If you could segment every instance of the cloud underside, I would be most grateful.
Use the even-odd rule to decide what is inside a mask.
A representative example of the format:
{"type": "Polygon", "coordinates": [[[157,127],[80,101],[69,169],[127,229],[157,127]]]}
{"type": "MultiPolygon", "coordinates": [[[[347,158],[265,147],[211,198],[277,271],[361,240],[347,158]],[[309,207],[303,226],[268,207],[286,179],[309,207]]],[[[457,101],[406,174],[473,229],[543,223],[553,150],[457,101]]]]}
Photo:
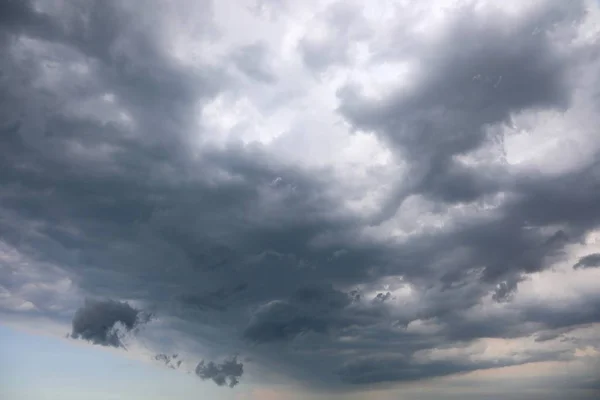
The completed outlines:
{"type": "MultiPolygon", "coordinates": [[[[551,285],[536,292],[526,292],[540,277],[565,264],[568,277],[597,277],[600,257],[593,238],[600,223],[599,109],[600,63],[591,2],[537,1],[525,5],[513,1],[506,9],[483,2],[466,2],[434,18],[433,5],[396,6],[392,20],[374,22],[358,2],[320,6],[310,23],[322,24],[324,34],[283,35],[283,22],[305,14],[304,6],[267,6],[278,18],[247,9],[232,11],[265,27],[247,36],[219,19],[223,10],[207,1],[141,7],[137,2],[80,1],[53,8],[43,2],[7,1],[0,8],[0,237],[3,245],[29,260],[27,265],[53,265],[85,296],[118,300],[88,302],[74,314],[72,336],[105,346],[123,347],[115,325],[128,333],[138,325],[140,311],[118,299],[135,300],[172,324],[172,333],[212,344],[210,357],[223,357],[239,351],[291,378],[328,388],[340,384],[403,382],[523,363],[572,359],[576,345],[545,346],[577,328],[600,322],[600,291],[589,288],[554,303],[551,285]],[[536,349],[496,359],[473,356],[471,347],[489,340],[517,340],[535,337],[536,349]],[[438,356],[452,348],[452,358],[438,356]]],[[[33,304],[36,313],[60,317],[1,261],[0,288],[33,304]]],[[[221,363],[201,362],[194,371],[202,379],[234,387],[245,369],[234,357],[221,363]]],[[[80,303],[57,305],[73,313],[80,303]]]]}
{"type": "Polygon", "coordinates": [[[123,347],[121,336],[130,332],[148,320],[146,319],[141,311],[130,306],[129,304],[112,300],[100,301],[87,299],[83,307],[76,311],[72,323],[72,328],[71,337],[77,339],[82,339],[98,345],[117,347],[123,347]]]}

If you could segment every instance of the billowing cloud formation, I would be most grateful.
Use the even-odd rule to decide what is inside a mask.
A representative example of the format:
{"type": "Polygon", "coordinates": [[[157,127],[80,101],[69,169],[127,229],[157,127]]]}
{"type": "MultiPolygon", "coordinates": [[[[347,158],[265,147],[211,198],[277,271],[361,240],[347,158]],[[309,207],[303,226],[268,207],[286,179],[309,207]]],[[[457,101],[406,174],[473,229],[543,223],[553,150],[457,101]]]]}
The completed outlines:
{"type": "Polygon", "coordinates": [[[207,363],[201,361],[197,366],[195,370],[196,375],[203,380],[209,379],[216,383],[219,386],[227,385],[232,388],[236,386],[239,382],[239,378],[243,375],[243,364],[237,361],[237,357],[233,357],[224,361],[221,364],[217,364],[211,361],[207,363]]]}
{"type": "Polygon", "coordinates": [[[324,333],[335,324],[341,310],[350,304],[350,298],[347,294],[337,291],[330,286],[315,286],[305,287],[296,291],[290,299],[283,301],[275,300],[259,307],[254,314],[249,324],[244,331],[244,337],[254,342],[266,342],[292,339],[297,335],[307,332],[313,332],[324,333]]]}
{"type": "Polygon", "coordinates": [[[131,307],[128,303],[111,300],[102,301],[86,299],[84,306],[77,310],[72,321],[72,328],[71,337],[73,338],[86,340],[98,345],[117,347],[124,347],[120,337],[124,333],[131,332],[135,328],[148,320],[141,311],[131,307]]]}
{"type": "MultiPolygon", "coordinates": [[[[593,1],[422,1],[418,2],[248,1],[238,6],[212,1],[150,2],[84,0],[58,3],[32,0],[4,2],[0,9],[0,312],[8,317],[63,319],[74,316],[73,334],[97,344],[122,346],[113,328],[134,329],[139,313],[121,299],[157,313],[161,321],[144,343],[156,354],[182,354],[186,360],[220,359],[234,353],[248,358],[245,380],[262,380],[251,372],[268,370],[323,391],[384,382],[403,382],[547,362],[595,364],[600,318],[600,269],[595,267],[600,248],[600,100],[599,4],[593,1]],[[83,297],[118,299],[86,305],[76,312],[83,297]]],[[[231,385],[241,374],[241,364],[231,359],[223,364],[200,363],[198,376],[231,385]]]]}

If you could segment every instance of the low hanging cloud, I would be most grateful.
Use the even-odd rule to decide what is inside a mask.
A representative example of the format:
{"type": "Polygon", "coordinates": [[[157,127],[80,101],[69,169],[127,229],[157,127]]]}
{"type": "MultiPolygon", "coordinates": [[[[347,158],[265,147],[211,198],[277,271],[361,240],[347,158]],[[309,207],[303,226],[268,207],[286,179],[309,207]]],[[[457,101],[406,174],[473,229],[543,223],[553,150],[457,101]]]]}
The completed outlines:
{"type": "Polygon", "coordinates": [[[148,321],[149,317],[140,310],[134,308],[127,303],[113,300],[107,300],[103,301],[99,300],[86,299],[84,306],[77,310],[72,321],[72,331],[70,336],[75,339],[79,339],[86,340],[97,345],[116,347],[124,347],[122,340],[122,336],[133,331],[138,327],[148,321]]]}
{"type": "Polygon", "coordinates": [[[351,297],[347,294],[336,290],[329,285],[314,285],[298,289],[289,299],[272,301],[259,307],[254,313],[250,322],[243,332],[244,338],[256,343],[261,343],[290,340],[299,335],[309,332],[324,333],[338,324],[337,317],[341,310],[351,304],[351,297]]]}
{"type": "MultiPolygon", "coordinates": [[[[157,312],[161,326],[143,339],[163,364],[176,367],[181,360],[220,360],[235,352],[256,361],[245,368],[272,369],[286,378],[323,391],[386,382],[406,382],[533,362],[586,360],[580,346],[600,349],[594,331],[600,323],[600,143],[598,139],[600,70],[598,46],[600,4],[592,0],[363,2],[325,1],[296,2],[263,0],[253,6],[226,7],[208,0],[178,2],[97,0],[55,3],[38,0],[0,2],[0,317],[61,319],[87,297],[114,300],[88,300],[74,315],[71,336],[97,345],[120,347],[148,318],[123,298],[157,312]]],[[[201,361],[195,373],[224,387],[237,385],[245,367],[233,357],[221,363],[201,361]]]]}
{"type": "Polygon", "coordinates": [[[237,357],[234,356],[226,360],[219,364],[212,361],[206,363],[204,360],[200,361],[195,370],[196,375],[203,380],[211,380],[219,386],[223,386],[227,385],[231,388],[235,387],[239,382],[239,377],[240,379],[244,372],[243,364],[237,361],[237,357]]]}

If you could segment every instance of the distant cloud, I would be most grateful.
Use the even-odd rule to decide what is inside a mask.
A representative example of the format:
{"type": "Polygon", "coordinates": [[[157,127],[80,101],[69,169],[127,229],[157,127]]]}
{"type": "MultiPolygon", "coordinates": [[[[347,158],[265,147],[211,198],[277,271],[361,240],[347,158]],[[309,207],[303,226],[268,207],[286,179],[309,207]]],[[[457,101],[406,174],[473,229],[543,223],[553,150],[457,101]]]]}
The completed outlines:
{"type": "Polygon", "coordinates": [[[308,332],[326,333],[328,329],[336,325],[339,312],[344,308],[351,304],[351,298],[348,294],[338,291],[327,285],[315,285],[297,289],[289,299],[272,301],[259,307],[254,314],[249,324],[244,331],[243,335],[248,340],[259,343],[292,339],[296,336],[308,332]]]}
{"type": "Polygon", "coordinates": [[[231,388],[235,387],[239,382],[239,378],[243,375],[243,364],[237,361],[237,357],[232,357],[219,364],[211,361],[207,363],[203,360],[197,366],[195,370],[196,375],[203,380],[211,380],[219,386],[227,385],[231,388]]]}
{"type": "Polygon", "coordinates": [[[169,355],[167,354],[161,354],[154,355],[154,359],[165,364],[168,367],[172,369],[176,369],[180,367],[184,360],[178,359],[178,354],[169,355]]]}

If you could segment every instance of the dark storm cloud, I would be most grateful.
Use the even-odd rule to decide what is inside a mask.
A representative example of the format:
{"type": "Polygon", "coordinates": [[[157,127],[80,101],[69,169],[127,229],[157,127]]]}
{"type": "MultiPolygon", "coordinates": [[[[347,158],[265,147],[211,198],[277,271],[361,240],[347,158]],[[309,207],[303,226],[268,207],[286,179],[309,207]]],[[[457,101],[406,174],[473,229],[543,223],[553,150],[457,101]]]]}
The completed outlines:
{"type": "Polygon", "coordinates": [[[235,387],[239,382],[239,378],[244,374],[243,363],[237,361],[237,357],[233,357],[224,361],[220,364],[212,362],[205,363],[205,361],[201,361],[197,366],[195,370],[196,375],[203,380],[211,380],[219,386],[227,385],[231,388],[235,387]]]}
{"type": "MultiPolygon", "coordinates": [[[[471,364],[461,365],[459,363],[447,362],[441,362],[429,363],[425,365],[418,365],[405,358],[396,358],[373,358],[349,362],[340,369],[338,373],[343,381],[352,384],[371,384],[388,382],[409,381],[418,380],[432,377],[449,375],[453,373],[464,372],[471,370],[492,367],[492,364],[482,365],[471,364]]],[[[494,367],[498,367],[503,365],[495,364],[494,367]]]]}
{"type": "Polygon", "coordinates": [[[71,337],[77,339],[81,339],[89,341],[94,344],[105,346],[119,347],[123,347],[120,335],[133,331],[134,329],[148,320],[147,315],[132,307],[127,303],[111,300],[101,301],[87,299],[84,306],[77,310],[72,321],[72,328],[71,337]]]}
{"type": "MultiPolygon", "coordinates": [[[[384,209],[381,218],[389,217],[409,194],[419,193],[443,202],[469,202],[489,193],[494,193],[505,186],[503,172],[463,166],[453,157],[475,150],[491,139],[486,128],[491,124],[507,121],[511,112],[540,108],[564,109],[569,103],[571,93],[567,82],[573,58],[554,47],[550,35],[531,35],[532,26],[550,30],[553,24],[568,23],[582,16],[583,10],[580,2],[567,3],[547,2],[542,7],[517,18],[497,15],[480,22],[472,9],[466,8],[450,22],[437,43],[420,46],[417,38],[407,51],[417,53],[421,66],[414,86],[408,91],[402,90],[381,101],[374,102],[362,97],[356,88],[348,87],[340,91],[340,113],[357,128],[374,131],[388,142],[411,163],[410,175],[403,187],[384,209]]],[[[380,57],[393,58],[393,54],[380,57]]]]}
{"type": "Polygon", "coordinates": [[[521,361],[509,360],[495,360],[474,362],[457,360],[439,361],[431,361],[424,364],[408,358],[395,356],[370,357],[349,362],[342,367],[337,372],[344,382],[358,385],[391,382],[414,381],[483,369],[498,368],[530,362],[538,362],[557,359],[561,355],[561,351],[557,353],[536,355],[537,354],[523,354],[527,358],[521,361]]]}
{"type": "MultiPolygon", "coordinates": [[[[508,121],[511,113],[534,109],[566,109],[573,93],[570,78],[579,56],[555,47],[554,39],[575,29],[583,10],[580,2],[544,1],[523,15],[478,15],[468,7],[445,27],[438,41],[422,43],[415,37],[407,51],[423,65],[411,89],[375,103],[350,87],[340,92],[341,114],[357,128],[376,131],[409,166],[407,176],[373,219],[345,212],[332,171],[299,167],[281,160],[259,144],[230,143],[224,146],[197,148],[195,140],[213,134],[198,128],[201,106],[229,90],[236,80],[209,64],[188,68],[171,57],[160,24],[137,23],[153,6],[136,11],[119,1],[84,1],[51,14],[36,10],[27,2],[5,2],[0,10],[0,117],[0,238],[36,260],[49,261],[67,270],[82,292],[99,297],[136,299],[177,321],[188,336],[209,343],[218,357],[240,347],[264,364],[324,387],[334,386],[339,378],[352,384],[415,380],[501,365],[487,362],[413,360],[418,352],[485,337],[516,338],[600,321],[598,299],[581,299],[574,309],[550,309],[542,305],[530,305],[503,316],[471,316],[487,295],[508,307],[529,273],[543,270],[562,257],[565,245],[578,242],[600,223],[600,171],[594,162],[568,172],[548,176],[534,171],[515,172],[502,164],[470,165],[457,157],[477,150],[494,139],[487,126],[508,121]],[[433,211],[443,213],[449,205],[479,201],[504,191],[508,199],[483,216],[462,215],[436,229],[412,234],[403,242],[365,238],[364,232],[388,220],[407,199],[431,201],[433,211]],[[409,331],[416,321],[437,325],[437,332],[420,335],[409,331]],[[405,285],[411,290],[410,300],[396,300],[392,292],[405,285]],[[403,281],[395,288],[383,287],[380,280],[401,275],[403,281]],[[404,355],[391,359],[378,356],[384,352],[404,355]]],[[[131,332],[140,322],[140,312],[126,303],[89,301],[74,315],[72,335],[97,344],[120,347],[119,329],[131,332]]],[[[323,43],[299,42],[305,64],[316,72],[346,60],[351,41],[367,36],[359,10],[345,4],[327,12],[333,33],[323,43]]],[[[228,54],[238,70],[261,83],[274,83],[279,74],[269,68],[267,45],[253,44],[228,54]]],[[[244,370],[235,357],[222,363],[200,362],[195,373],[220,385],[236,386],[244,370]]],[[[594,267],[595,254],[582,258],[574,268],[594,267]]],[[[178,365],[173,356],[159,354],[157,361],[178,365]]],[[[388,51],[377,56],[393,60],[401,55],[388,51]]]]}
{"type": "Polygon", "coordinates": [[[444,314],[437,312],[438,316],[434,320],[442,326],[439,332],[442,342],[449,341],[468,341],[479,338],[515,338],[526,337],[534,335],[537,341],[541,342],[555,339],[577,327],[589,325],[600,321],[600,297],[590,295],[580,300],[570,302],[550,308],[543,304],[535,304],[523,305],[518,308],[509,308],[511,312],[501,315],[473,317],[468,309],[457,309],[448,311],[444,314]]]}
{"type": "Polygon", "coordinates": [[[327,285],[300,288],[294,293],[289,300],[279,301],[273,301],[259,307],[253,315],[250,323],[244,331],[244,337],[254,342],[260,343],[291,339],[300,334],[308,332],[325,333],[336,324],[340,311],[351,303],[350,297],[346,294],[338,291],[327,285]]]}
{"type": "Polygon", "coordinates": [[[225,311],[227,308],[229,303],[235,301],[235,297],[239,295],[248,288],[247,284],[242,283],[230,288],[223,287],[205,294],[199,295],[185,295],[181,296],[181,301],[184,303],[194,307],[205,310],[205,309],[217,311],[225,311]]]}
{"type": "Polygon", "coordinates": [[[585,256],[579,259],[579,261],[572,267],[575,269],[583,268],[583,269],[587,268],[591,268],[600,267],[600,253],[594,253],[585,256]]]}
{"type": "MultiPolygon", "coordinates": [[[[229,287],[232,274],[252,282],[245,298],[250,304],[263,302],[266,296],[283,296],[291,290],[291,285],[275,288],[266,284],[272,280],[284,282],[294,276],[294,284],[323,277],[310,269],[310,262],[328,259],[331,250],[311,249],[310,239],[321,232],[338,230],[347,224],[326,195],[326,182],[317,180],[312,175],[271,160],[260,147],[231,146],[224,150],[204,151],[199,161],[192,157],[183,133],[189,126],[192,100],[213,89],[202,91],[205,81],[169,60],[158,45],[139,33],[130,37],[122,10],[114,2],[97,2],[84,10],[89,24],[68,26],[65,34],[49,44],[66,49],[64,62],[83,63],[90,69],[90,74],[57,81],[51,96],[43,96],[31,86],[35,73],[45,73],[43,52],[26,61],[13,55],[20,44],[16,41],[2,48],[11,78],[2,81],[4,99],[22,114],[20,119],[10,124],[2,138],[2,179],[7,191],[3,201],[5,239],[14,245],[35,248],[36,256],[57,262],[74,273],[83,289],[94,295],[134,297],[172,309],[168,302],[175,297],[185,303],[220,309],[225,296],[213,287],[229,287]],[[40,111],[67,102],[73,106],[99,95],[112,90],[121,107],[131,116],[136,129],[120,124],[61,112],[45,113],[40,111]],[[43,220],[34,234],[23,229],[22,221],[43,220]],[[96,161],[68,149],[79,149],[88,154],[106,154],[106,159],[96,161]],[[130,41],[137,49],[122,49],[117,46],[130,41]],[[278,256],[270,260],[262,257],[269,252],[278,256]],[[32,68],[21,68],[24,61],[32,62],[32,68]],[[216,179],[223,172],[233,178],[216,179]],[[111,22],[107,25],[101,24],[104,17],[111,22]],[[304,262],[309,270],[298,268],[304,262]]],[[[348,271],[350,279],[363,273],[357,268],[362,255],[356,254],[354,271],[348,271]]],[[[227,296],[234,297],[245,288],[236,285],[227,296]]],[[[339,275],[334,269],[327,274],[339,275]]]]}

